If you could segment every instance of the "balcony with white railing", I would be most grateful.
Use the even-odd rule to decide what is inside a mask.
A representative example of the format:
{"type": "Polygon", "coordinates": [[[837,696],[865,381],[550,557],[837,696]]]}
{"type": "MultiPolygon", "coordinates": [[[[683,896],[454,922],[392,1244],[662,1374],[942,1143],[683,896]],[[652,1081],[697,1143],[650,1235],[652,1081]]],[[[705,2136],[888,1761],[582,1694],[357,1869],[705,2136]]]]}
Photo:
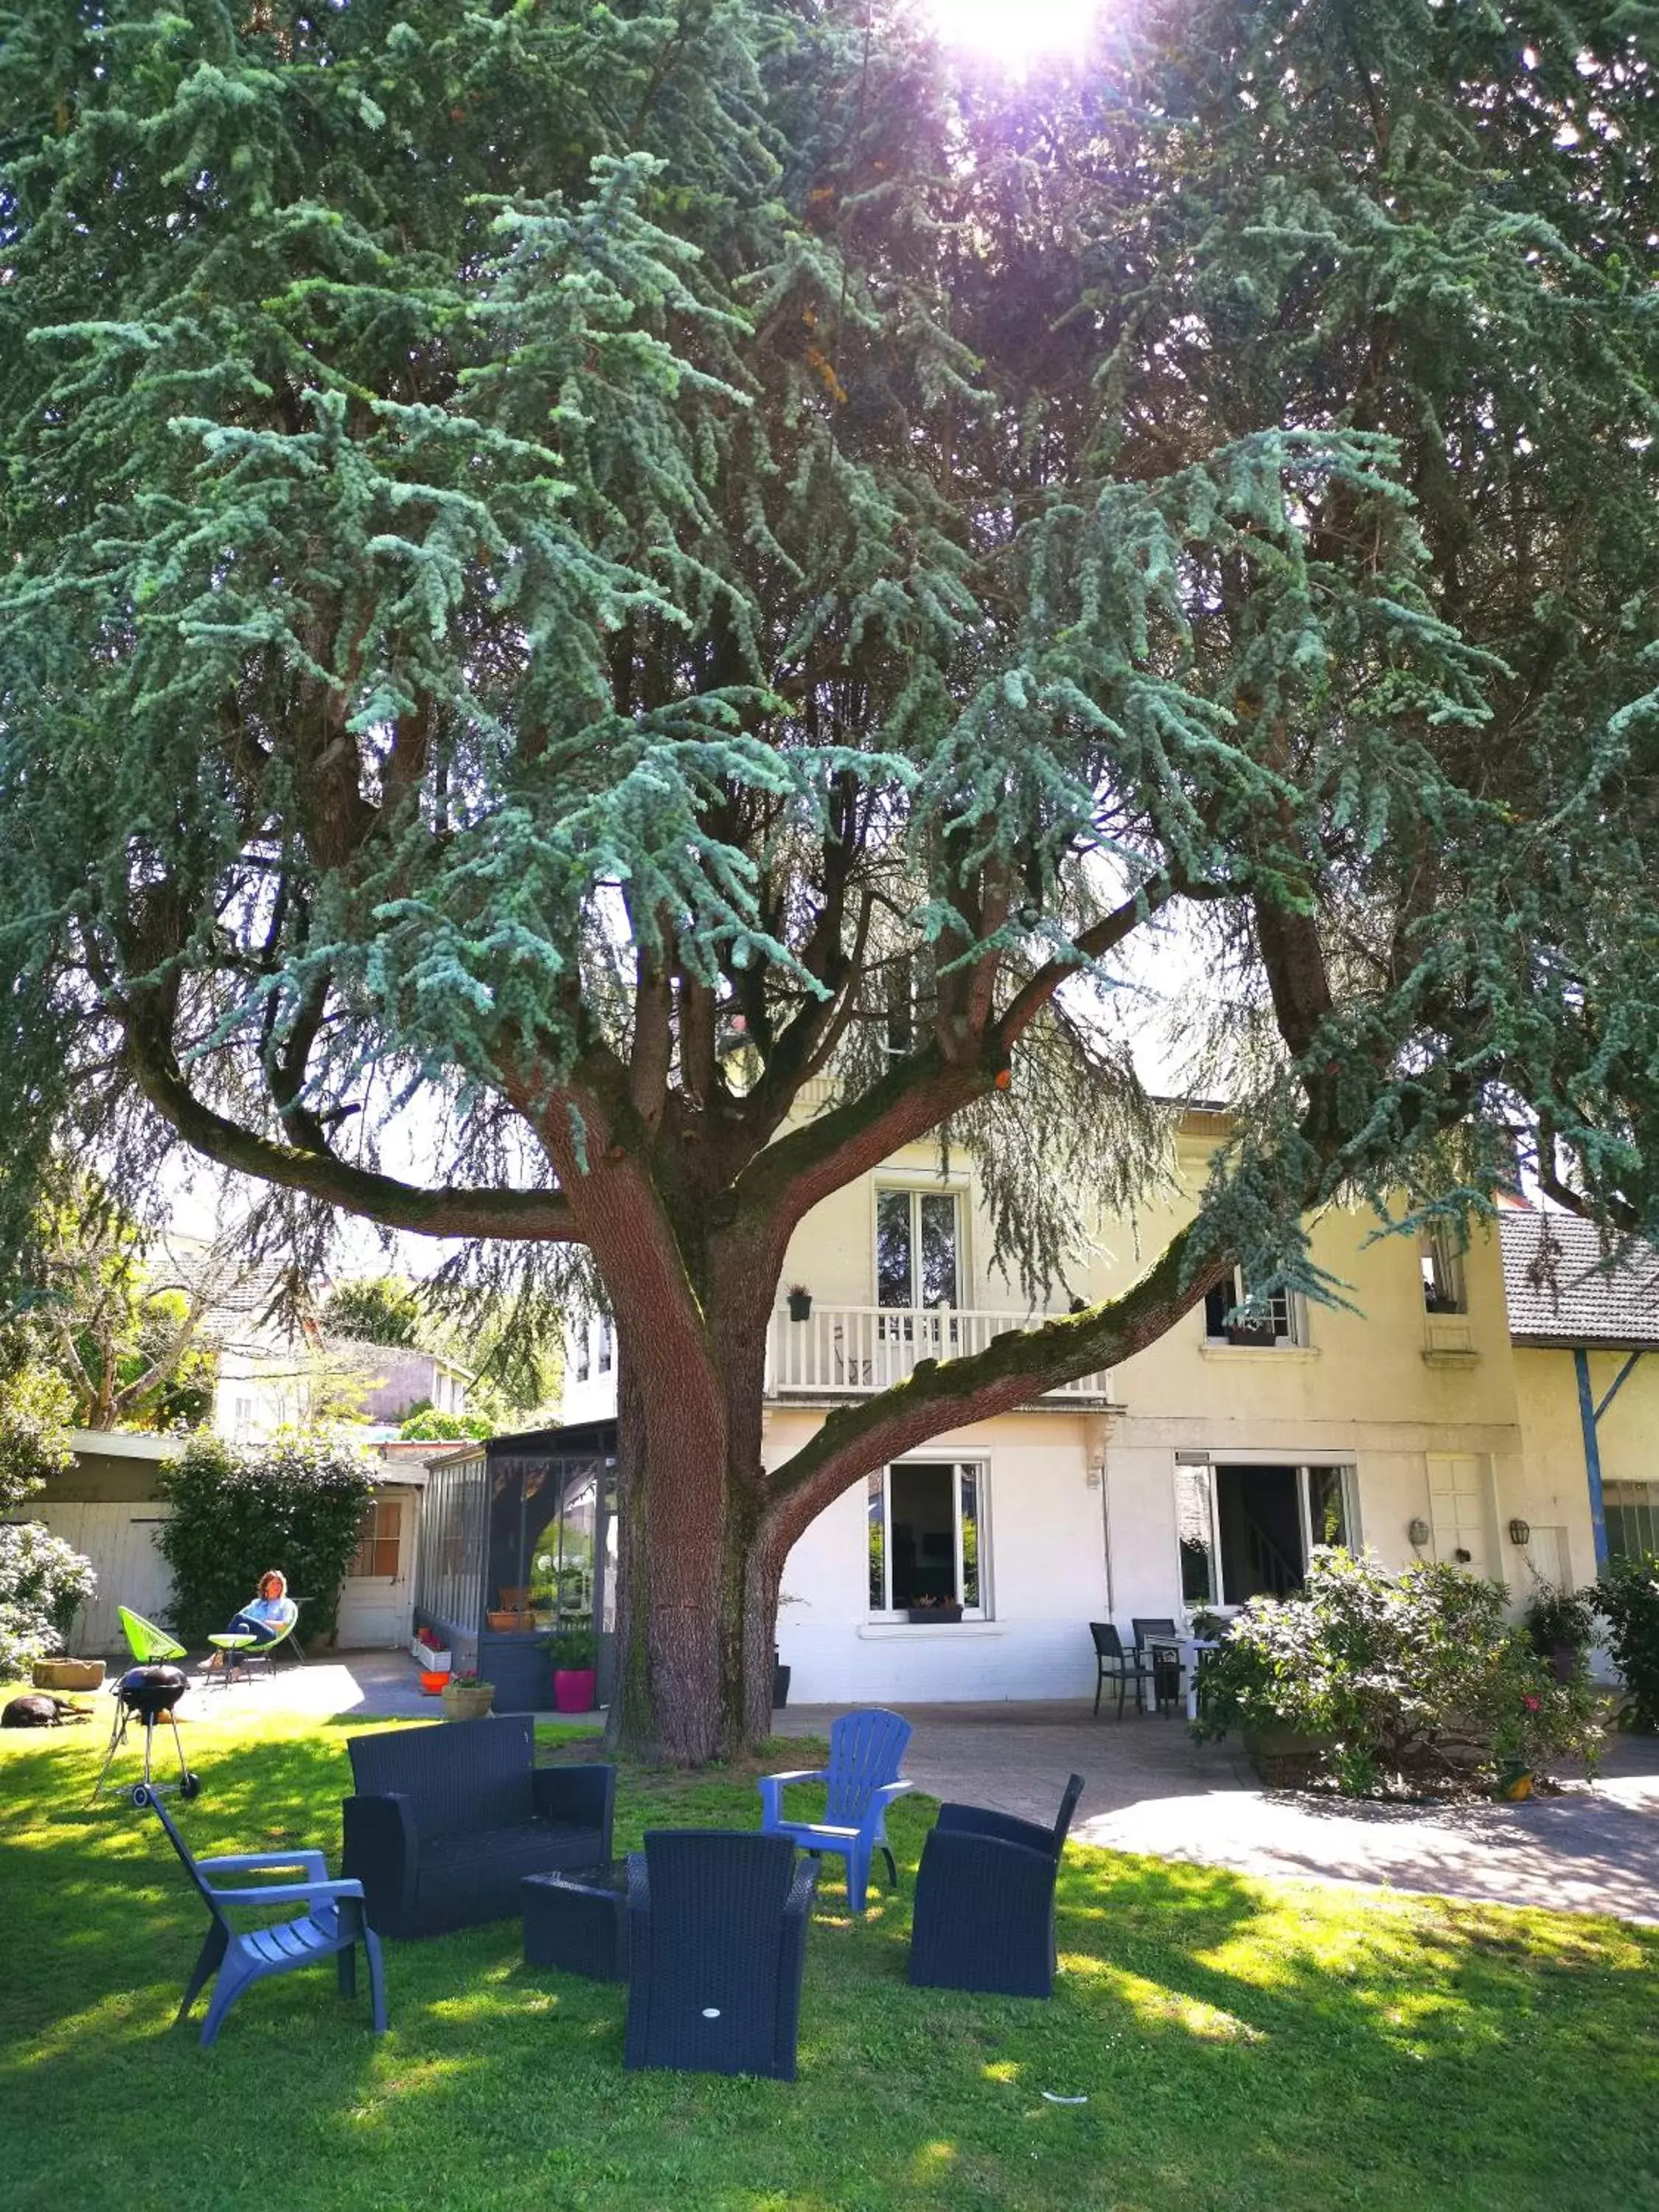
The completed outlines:
{"type": "MultiPolygon", "coordinates": [[[[787,1308],[774,1311],[769,1334],[766,1393],[769,1398],[817,1401],[854,1399],[903,1382],[925,1359],[943,1362],[986,1350],[997,1335],[1039,1326],[1052,1316],[947,1307],[914,1310],[814,1304],[805,1320],[793,1320],[787,1308]]],[[[1112,1403],[1111,1372],[1101,1370],[1037,1395],[1032,1403],[1099,1407],[1112,1403]]]]}

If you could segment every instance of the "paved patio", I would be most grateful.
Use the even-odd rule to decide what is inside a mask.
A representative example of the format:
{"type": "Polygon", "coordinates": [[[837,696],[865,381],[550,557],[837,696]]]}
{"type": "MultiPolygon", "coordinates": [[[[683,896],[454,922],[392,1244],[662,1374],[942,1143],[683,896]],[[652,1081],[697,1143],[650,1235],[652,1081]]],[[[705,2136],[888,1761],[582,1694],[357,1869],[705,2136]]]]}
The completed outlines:
{"type": "MultiPolygon", "coordinates": [[[[1074,1834],[1089,1844],[1265,1875],[1601,1913],[1659,1925],[1659,1741],[1625,1737],[1610,1741],[1602,1779],[1520,1805],[1370,1806],[1303,1794],[1262,1791],[1234,1742],[1194,1746],[1182,1722],[1147,1716],[1093,1719],[1086,1705],[1006,1704],[907,1707],[915,1729],[906,1770],[929,1794],[991,1806],[1027,1818],[1052,1821],[1067,1774],[1075,1770],[1087,1778],[1074,1834]]],[[[834,1716],[833,1708],[799,1708],[778,1717],[787,1734],[822,1734],[834,1716]]]]}
{"type": "MultiPolygon", "coordinates": [[[[1596,1912],[1659,1925],[1659,1741],[1613,1739],[1600,1783],[1571,1783],[1561,1796],[1518,1805],[1374,1806],[1261,1789],[1234,1742],[1194,1746],[1181,1720],[1147,1716],[1093,1719],[1085,1703],[997,1703],[907,1707],[915,1731],[906,1770],[929,1795],[988,1805],[1038,1821],[1051,1821],[1069,1772],[1087,1778],[1074,1834],[1089,1844],[1259,1874],[1596,1912]]],[[[230,1686],[191,1691],[179,1719],[262,1711],[329,1717],[436,1719],[441,1708],[421,1692],[414,1663],[401,1651],[347,1654],[230,1686]]],[[[779,1735],[823,1735],[840,1708],[801,1705],[775,1717],[779,1735]]]]}

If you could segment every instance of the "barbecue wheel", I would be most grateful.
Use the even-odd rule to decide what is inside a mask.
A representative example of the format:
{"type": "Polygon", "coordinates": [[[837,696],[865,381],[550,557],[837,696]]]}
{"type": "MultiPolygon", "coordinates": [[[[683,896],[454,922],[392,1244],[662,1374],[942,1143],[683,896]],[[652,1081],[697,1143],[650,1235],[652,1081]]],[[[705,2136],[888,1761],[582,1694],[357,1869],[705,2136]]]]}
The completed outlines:
{"type": "Polygon", "coordinates": [[[187,1771],[183,1774],[180,1784],[180,1797],[185,1800],[194,1799],[199,1793],[201,1786],[200,1777],[194,1772],[187,1771]]]}

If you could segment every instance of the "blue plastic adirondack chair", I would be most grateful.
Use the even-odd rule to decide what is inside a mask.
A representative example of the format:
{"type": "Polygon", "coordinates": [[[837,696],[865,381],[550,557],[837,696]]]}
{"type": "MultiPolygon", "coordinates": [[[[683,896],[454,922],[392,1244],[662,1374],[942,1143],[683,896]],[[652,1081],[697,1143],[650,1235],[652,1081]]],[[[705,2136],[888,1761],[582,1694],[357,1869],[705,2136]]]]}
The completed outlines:
{"type": "Polygon", "coordinates": [[[763,1832],[787,1835],[813,1856],[830,1852],[845,1857],[849,1907],[854,1914],[864,1911],[871,1864],[878,1850],[886,1860],[890,1887],[896,1887],[896,1868],[884,1834],[884,1814],[889,1802],[914,1787],[899,1771],[912,1727],[902,1716],[883,1709],[866,1709],[845,1715],[831,1724],[829,1766],[823,1770],[795,1771],[760,1778],[763,1832]],[[810,1781],[827,1783],[828,1800],[821,1821],[793,1823],[783,1816],[783,1791],[787,1785],[810,1781]]]}
{"type": "Polygon", "coordinates": [[[132,1792],[133,1804],[152,1808],[213,1918],[176,2019],[181,2022],[211,1976],[218,1976],[199,2039],[205,2047],[214,2043],[225,2014],[241,1994],[258,1980],[337,1956],[339,1988],[349,1997],[356,1993],[356,1943],[362,1942],[368,1964],[374,2033],[385,2033],[387,2021],[380,1942],[364,1918],[361,1881],[330,1879],[321,1851],[301,1850],[194,1859],[151,1787],[140,1783],[132,1792]],[[309,1908],[298,1917],[252,1930],[237,1930],[226,1914],[228,1905],[263,1908],[302,1901],[309,1908]],[[206,1877],[264,1872],[288,1868],[302,1869],[303,1881],[220,1888],[206,1877]]]}

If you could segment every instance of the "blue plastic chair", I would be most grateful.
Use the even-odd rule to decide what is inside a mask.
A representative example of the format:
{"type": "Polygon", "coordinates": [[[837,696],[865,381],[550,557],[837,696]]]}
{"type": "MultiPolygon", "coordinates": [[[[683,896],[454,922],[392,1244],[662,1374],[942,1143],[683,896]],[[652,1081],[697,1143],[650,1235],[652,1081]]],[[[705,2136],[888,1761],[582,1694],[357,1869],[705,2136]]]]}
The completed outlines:
{"type": "Polygon", "coordinates": [[[884,1831],[886,1806],[914,1786],[898,1773],[912,1730],[910,1723],[895,1712],[868,1708],[846,1715],[831,1723],[830,1763],[825,1769],[787,1771],[758,1779],[763,1804],[763,1832],[786,1835],[814,1856],[828,1852],[845,1857],[849,1909],[855,1914],[864,1911],[870,1869],[876,1850],[886,1859],[890,1887],[896,1887],[896,1868],[884,1831]],[[786,1786],[811,1781],[828,1784],[828,1800],[821,1820],[793,1823],[783,1816],[783,1793],[786,1786]]]}
{"type": "Polygon", "coordinates": [[[356,1993],[356,1944],[361,1940],[368,1962],[374,2032],[385,2033],[387,2022],[381,1948],[364,1917],[361,1881],[328,1879],[323,1853],[305,1849],[195,1860],[150,1784],[140,1784],[132,1791],[133,1804],[152,1808],[211,1915],[212,1922],[194,1967],[177,2019],[182,2022],[210,1978],[218,1975],[199,2039],[204,2046],[213,2045],[227,2010],[256,1981],[337,1956],[340,1991],[349,1997],[356,1993]],[[234,1928],[224,1908],[232,1905],[263,1908],[302,1901],[309,1909],[300,1916],[250,1931],[234,1928]],[[206,1877],[271,1871],[287,1867],[303,1869],[304,1880],[221,1888],[206,1877]]]}

